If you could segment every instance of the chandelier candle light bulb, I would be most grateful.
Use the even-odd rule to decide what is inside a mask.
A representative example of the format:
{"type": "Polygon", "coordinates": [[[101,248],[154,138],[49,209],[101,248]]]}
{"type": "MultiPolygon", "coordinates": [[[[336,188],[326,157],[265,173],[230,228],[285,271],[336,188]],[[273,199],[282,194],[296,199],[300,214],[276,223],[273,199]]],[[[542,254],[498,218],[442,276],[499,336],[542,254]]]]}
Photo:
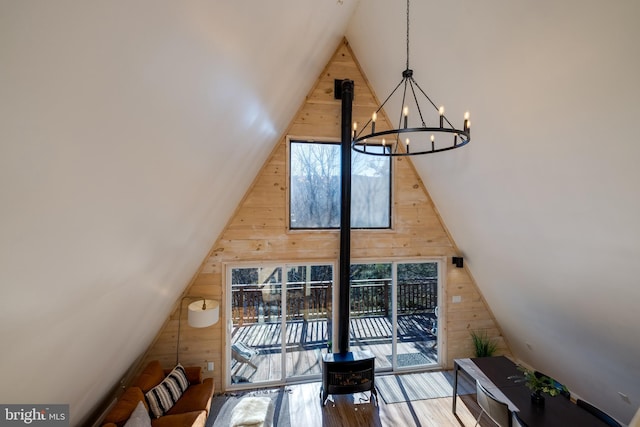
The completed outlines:
{"type": "Polygon", "coordinates": [[[375,133],[375,125],[377,118],[377,112],[375,112],[372,114],[371,125],[372,133],[375,133]]]}
{"type": "Polygon", "coordinates": [[[408,113],[409,111],[408,106],[404,106],[403,110],[404,122],[404,128],[406,129],[408,126],[408,113]]]}
{"type": "Polygon", "coordinates": [[[444,120],[444,110],[445,112],[444,106],[440,106],[439,111],[440,128],[443,128],[444,120]]]}

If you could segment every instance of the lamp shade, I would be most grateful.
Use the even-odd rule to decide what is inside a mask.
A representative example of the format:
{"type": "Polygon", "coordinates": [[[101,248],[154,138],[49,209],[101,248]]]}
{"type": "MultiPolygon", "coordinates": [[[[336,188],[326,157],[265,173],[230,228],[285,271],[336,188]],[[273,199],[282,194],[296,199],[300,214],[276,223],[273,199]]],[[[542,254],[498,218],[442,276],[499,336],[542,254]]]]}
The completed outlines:
{"type": "Polygon", "coordinates": [[[208,327],[218,322],[219,318],[219,303],[215,300],[204,299],[188,304],[188,323],[191,327],[198,328],[208,327]]]}

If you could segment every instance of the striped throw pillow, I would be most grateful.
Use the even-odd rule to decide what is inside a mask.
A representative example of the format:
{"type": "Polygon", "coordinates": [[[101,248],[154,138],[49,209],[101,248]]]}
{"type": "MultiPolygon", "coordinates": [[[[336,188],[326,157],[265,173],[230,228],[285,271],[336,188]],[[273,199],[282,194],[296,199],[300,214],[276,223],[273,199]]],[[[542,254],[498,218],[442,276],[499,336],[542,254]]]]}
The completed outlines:
{"type": "Polygon", "coordinates": [[[149,407],[154,416],[158,418],[164,415],[180,398],[189,385],[184,368],[179,363],[166,377],[162,382],[150,390],[145,394],[149,407]]]}

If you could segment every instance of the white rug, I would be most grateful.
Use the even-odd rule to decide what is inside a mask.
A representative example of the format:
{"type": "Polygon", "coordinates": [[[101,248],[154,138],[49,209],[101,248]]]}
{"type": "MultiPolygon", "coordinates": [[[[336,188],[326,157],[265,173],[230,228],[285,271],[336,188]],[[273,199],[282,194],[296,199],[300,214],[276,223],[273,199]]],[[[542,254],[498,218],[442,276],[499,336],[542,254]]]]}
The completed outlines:
{"type": "MultiPolygon", "coordinates": [[[[386,403],[394,403],[418,400],[424,400],[436,398],[449,397],[453,395],[453,384],[454,380],[453,371],[436,371],[432,372],[397,375],[375,376],[375,384],[379,394],[386,403]]],[[[463,375],[458,375],[458,393],[459,395],[476,393],[475,384],[471,384],[463,375]]]]}
{"type": "Polygon", "coordinates": [[[289,406],[288,402],[290,390],[284,387],[275,389],[246,392],[232,393],[215,396],[212,400],[210,414],[205,427],[231,427],[235,408],[242,402],[247,399],[260,398],[266,398],[270,401],[265,419],[264,427],[274,426],[281,427],[290,427],[289,406]]]}
{"type": "Polygon", "coordinates": [[[265,427],[269,409],[271,404],[271,399],[264,397],[245,397],[239,401],[237,405],[233,408],[231,416],[231,427],[265,427]]]}

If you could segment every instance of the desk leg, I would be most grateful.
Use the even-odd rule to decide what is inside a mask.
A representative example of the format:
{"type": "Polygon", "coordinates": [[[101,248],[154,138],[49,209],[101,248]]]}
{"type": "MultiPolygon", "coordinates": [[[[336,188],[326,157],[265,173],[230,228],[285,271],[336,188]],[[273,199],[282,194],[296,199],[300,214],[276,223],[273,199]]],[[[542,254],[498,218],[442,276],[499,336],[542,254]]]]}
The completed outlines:
{"type": "Polygon", "coordinates": [[[457,362],[454,362],[454,382],[453,387],[452,406],[452,410],[453,414],[456,414],[457,392],[458,380],[458,376],[459,366],[457,362]]]}
{"type": "Polygon", "coordinates": [[[325,391],[323,386],[321,386],[320,392],[321,406],[325,407],[324,406],[326,405],[326,401],[328,397],[328,393],[325,391]]]}

